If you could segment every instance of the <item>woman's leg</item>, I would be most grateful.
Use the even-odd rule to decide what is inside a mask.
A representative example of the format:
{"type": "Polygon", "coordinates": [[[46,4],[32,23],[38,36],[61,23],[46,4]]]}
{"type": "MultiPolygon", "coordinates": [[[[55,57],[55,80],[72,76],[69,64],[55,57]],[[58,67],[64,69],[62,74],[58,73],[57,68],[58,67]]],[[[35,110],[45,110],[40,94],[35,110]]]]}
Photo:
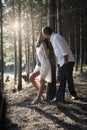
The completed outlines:
{"type": "Polygon", "coordinates": [[[38,96],[36,98],[31,104],[35,104],[40,102],[41,101],[41,97],[43,94],[44,89],[45,85],[44,86],[45,80],[41,78],[40,82],[40,86],[38,96]]]}
{"type": "Polygon", "coordinates": [[[41,74],[39,72],[39,71],[35,73],[33,73],[30,77],[30,82],[34,85],[37,90],[39,90],[40,86],[40,83],[34,79],[41,74]]]}
{"type": "Polygon", "coordinates": [[[39,88],[38,98],[42,98],[40,97],[44,94],[43,93],[45,87],[44,83],[45,85],[45,81],[42,77],[41,79],[40,82],[40,90],[39,88]]]}

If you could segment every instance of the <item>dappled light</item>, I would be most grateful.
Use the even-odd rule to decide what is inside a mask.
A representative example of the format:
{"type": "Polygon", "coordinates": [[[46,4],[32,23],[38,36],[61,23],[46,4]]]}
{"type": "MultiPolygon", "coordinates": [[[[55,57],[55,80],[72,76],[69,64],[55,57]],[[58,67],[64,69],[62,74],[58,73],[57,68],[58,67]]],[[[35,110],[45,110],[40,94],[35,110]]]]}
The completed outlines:
{"type": "Polygon", "coordinates": [[[87,35],[87,0],[24,0],[0,0],[0,130],[87,130],[87,35]],[[49,26],[52,30],[47,32],[47,30],[43,31],[43,27],[49,26]],[[57,89],[59,90],[60,100],[57,100],[57,89]],[[74,87],[70,88],[69,81],[73,84],[74,87]],[[50,79],[47,77],[48,71],[50,71],[49,75],[50,79]],[[40,39],[38,39],[38,35],[42,34],[40,39]],[[64,39],[60,38],[60,35],[64,37],[64,39]],[[73,64],[75,67],[69,66],[73,64]],[[32,103],[36,98],[36,102],[32,103]],[[71,94],[76,91],[76,94],[71,94]],[[59,87],[62,86],[63,90],[59,87]],[[45,72],[46,75],[42,74],[45,72]],[[38,66],[36,70],[36,65],[38,66]],[[65,45],[62,43],[66,43],[65,45]]]}
{"type": "Polygon", "coordinates": [[[18,31],[19,25],[17,21],[13,23],[12,27],[13,27],[15,31],[18,31]]]}

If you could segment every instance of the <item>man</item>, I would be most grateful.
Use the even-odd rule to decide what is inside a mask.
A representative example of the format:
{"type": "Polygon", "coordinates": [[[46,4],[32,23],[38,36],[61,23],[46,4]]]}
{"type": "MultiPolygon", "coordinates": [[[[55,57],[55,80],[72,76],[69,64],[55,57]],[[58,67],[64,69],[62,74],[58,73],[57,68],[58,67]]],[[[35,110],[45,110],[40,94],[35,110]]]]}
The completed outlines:
{"type": "Polygon", "coordinates": [[[59,66],[60,85],[58,91],[57,89],[56,95],[54,99],[53,101],[52,99],[53,102],[58,101],[64,101],[65,95],[66,80],[67,80],[68,86],[69,91],[72,96],[72,99],[77,99],[77,97],[76,92],[74,88],[73,77],[73,69],[75,62],[74,57],[65,39],[60,35],[53,32],[52,33],[52,29],[48,26],[46,28],[45,26],[42,30],[43,36],[51,41],[51,43],[53,47],[56,58],[57,65],[59,66]]]}

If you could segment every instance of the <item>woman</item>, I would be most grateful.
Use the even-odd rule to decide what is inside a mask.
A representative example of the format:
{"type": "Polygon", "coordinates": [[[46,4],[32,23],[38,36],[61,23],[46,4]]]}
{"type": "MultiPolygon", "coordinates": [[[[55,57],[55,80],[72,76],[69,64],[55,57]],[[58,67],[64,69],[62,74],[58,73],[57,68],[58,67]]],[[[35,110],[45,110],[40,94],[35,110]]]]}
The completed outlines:
{"type": "Polygon", "coordinates": [[[31,104],[35,104],[41,101],[41,97],[43,93],[45,86],[45,82],[50,82],[52,81],[51,74],[51,66],[49,60],[49,48],[48,50],[46,43],[47,45],[46,40],[43,39],[42,34],[42,32],[39,37],[38,42],[36,48],[36,52],[38,60],[38,63],[37,63],[32,75],[31,75],[30,79],[30,83],[31,81],[32,83],[39,91],[38,96],[36,98],[31,104]],[[34,79],[39,75],[40,75],[40,82],[38,82],[34,79]]]}

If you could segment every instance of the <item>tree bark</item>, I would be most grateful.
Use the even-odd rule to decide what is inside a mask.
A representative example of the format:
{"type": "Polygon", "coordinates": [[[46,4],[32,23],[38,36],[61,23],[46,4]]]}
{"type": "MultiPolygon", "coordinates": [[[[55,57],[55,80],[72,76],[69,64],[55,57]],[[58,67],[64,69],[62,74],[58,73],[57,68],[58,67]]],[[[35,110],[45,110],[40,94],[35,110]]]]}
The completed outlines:
{"type": "Polygon", "coordinates": [[[29,31],[28,30],[29,30],[28,26],[28,12],[27,14],[27,18],[26,23],[27,21],[26,25],[27,27],[27,39],[26,37],[27,43],[26,42],[27,46],[27,61],[26,59],[27,63],[27,71],[28,81],[29,79],[29,67],[30,65],[29,64],[30,60],[29,62],[30,56],[30,49],[29,36],[29,31]]]}
{"type": "Polygon", "coordinates": [[[34,23],[33,12],[32,8],[33,9],[32,5],[32,1],[30,0],[30,9],[31,13],[30,11],[31,15],[31,23],[32,35],[32,45],[33,57],[33,70],[35,66],[35,52],[34,39],[34,23]]]}
{"type": "Polygon", "coordinates": [[[18,59],[19,57],[18,63],[19,61],[18,66],[18,90],[21,90],[22,88],[22,46],[21,33],[21,0],[18,0],[18,26],[19,24],[18,33],[18,38],[19,50],[19,54],[18,59]]]}
{"type": "MultiPolygon", "coordinates": [[[[55,27],[56,20],[55,16],[56,18],[56,0],[48,0],[48,24],[52,29],[54,33],[56,31],[56,27],[55,29],[56,25],[55,27]]],[[[52,83],[48,83],[47,91],[46,95],[47,94],[46,96],[47,100],[51,100],[55,97],[56,91],[56,65],[52,65],[51,63],[51,71],[52,79],[52,83]]]]}
{"type": "Polygon", "coordinates": [[[56,0],[57,10],[57,32],[61,34],[62,34],[62,24],[61,11],[61,0],[56,0]]]}
{"type": "Polygon", "coordinates": [[[2,87],[3,89],[4,85],[4,74],[3,76],[4,70],[3,57],[3,12],[2,1],[0,0],[0,30],[1,28],[0,33],[0,87],[2,87]]]}
{"type": "MultiPolygon", "coordinates": [[[[13,31],[13,36],[14,50],[14,57],[15,61],[14,68],[14,81],[16,84],[17,78],[17,52],[16,39],[16,30],[14,26],[13,31]]],[[[13,15],[12,20],[13,18],[13,24],[15,24],[15,12],[14,5],[14,1],[12,2],[13,10],[13,15]]]]}
{"type": "Polygon", "coordinates": [[[56,28],[55,29],[56,25],[55,27],[56,19],[56,0],[48,0],[48,25],[51,27],[54,32],[55,32],[56,28]]]}
{"type": "Polygon", "coordinates": [[[83,72],[82,63],[82,52],[83,54],[82,50],[83,46],[82,45],[82,13],[81,11],[80,18],[80,72],[82,73],[83,72]]]}

